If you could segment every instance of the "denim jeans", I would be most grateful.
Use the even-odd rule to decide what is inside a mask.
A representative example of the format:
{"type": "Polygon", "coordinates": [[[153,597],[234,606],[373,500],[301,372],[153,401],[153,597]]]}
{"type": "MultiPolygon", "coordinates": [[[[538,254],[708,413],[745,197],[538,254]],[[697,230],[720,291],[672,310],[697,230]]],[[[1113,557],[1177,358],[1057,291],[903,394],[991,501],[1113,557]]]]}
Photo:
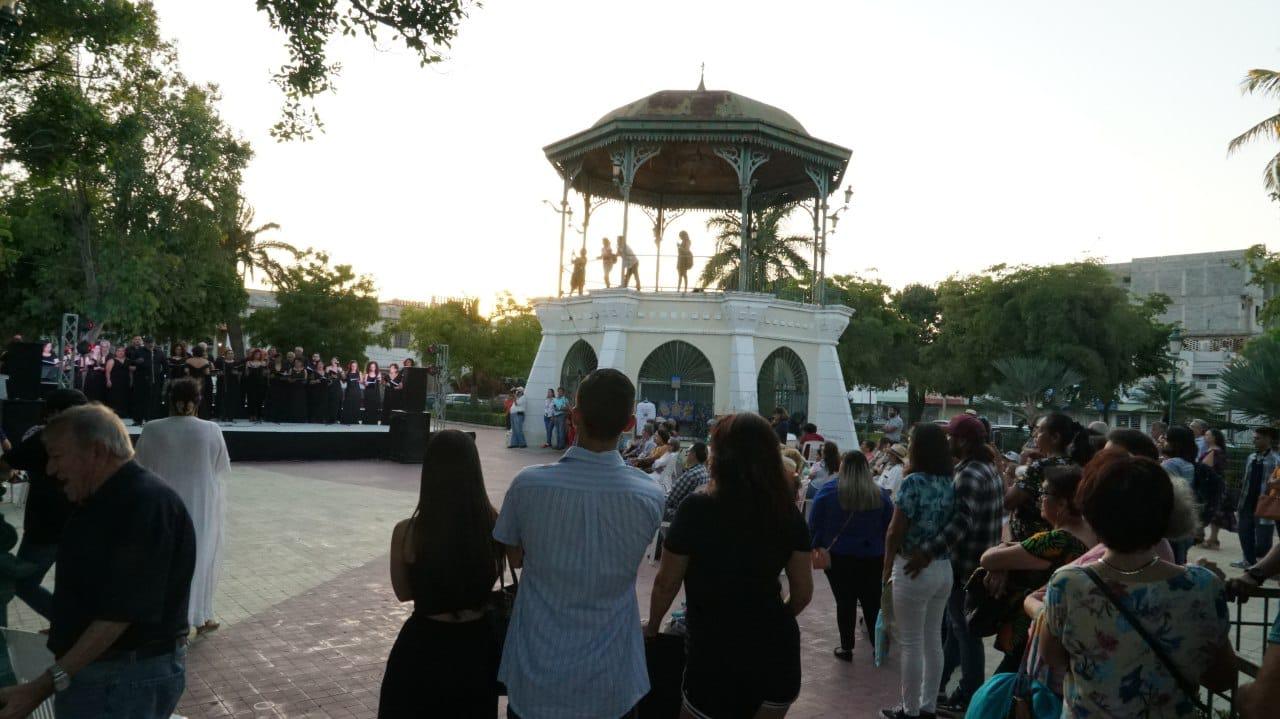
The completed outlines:
{"type": "Polygon", "coordinates": [[[1263,520],[1255,518],[1252,511],[1241,509],[1238,513],[1238,534],[1244,561],[1249,565],[1253,565],[1270,551],[1273,541],[1273,523],[1262,524],[1263,520]]]}
{"type": "Polygon", "coordinates": [[[548,446],[554,446],[554,418],[551,416],[544,415],[544,424],[545,438],[544,443],[548,446]]]}
{"type": "Polygon", "coordinates": [[[525,417],[524,413],[511,414],[511,432],[510,447],[525,447],[527,446],[524,434],[524,421],[525,417]]]}
{"type": "Polygon", "coordinates": [[[946,687],[954,670],[959,667],[961,671],[961,678],[958,687],[953,696],[967,701],[985,681],[985,653],[981,637],[970,634],[964,614],[964,603],[965,595],[962,582],[957,580],[953,584],[947,603],[946,617],[947,629],[944,651],[945,659],[940,690],[946,687]]]}
{"type": "Polygon", "coordinates": [[[564,450],[567,445],[567,416],[563,414],[554,416],[556,435],[556,440],[552,445],[557,449],[564,450]]]}
{"type": "Polygon", "coordinates": [[[57,544],[40,544],[29,542],[24,538],[16,554],[17,558],[39,566],[38,573],[16,583],[16,596],[27,604],[34,611],[47,620],[51,619],[53,604],[53,596],[51,592],[40,585],[55,561],[57,552],[57,544]]]}
{"type": "Polygon", "coordinates": [[[144,659],[123,658],[91,663],[76,675],[69,688],[55,695],[55,714],[60,719],[169,719],[185,689],[185,673],[186,647],[180,647],[170,654],[144,659]]]}

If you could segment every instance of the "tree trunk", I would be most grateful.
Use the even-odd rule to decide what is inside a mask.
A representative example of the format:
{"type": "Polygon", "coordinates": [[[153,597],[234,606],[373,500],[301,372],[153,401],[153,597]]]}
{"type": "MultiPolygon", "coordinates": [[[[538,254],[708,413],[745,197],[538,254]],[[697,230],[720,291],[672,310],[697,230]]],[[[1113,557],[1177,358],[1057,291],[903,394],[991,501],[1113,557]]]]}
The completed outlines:
{"type": "Polygon", "coordinates": [[[242,360],[246,359],[245,337],[241,318],[238,313],[226,322],[229,341],[234,355],[237,360],[242,360]]]}
{"type": "Polygon", "coordinates": [[[921,421],[925,404],[925,390],[912,383],[908,383],[907,391],[908,397],[908,404],[907,425],[911,426],[921,421]]]}
{"type": "Polygon", "coordinates": [[[71,208],[71,223],[74,235],[78,245],[86,298],[85,307],[75,308],[77,312],[93,322],[93,328],[88,333],[88,340],[93,343],[101,333],[103,318],[99,316],[100,304],[100,287],[93,254],[91,226],[91,212],[87,192],[81,179],[77,176],[73,182],[75,187],[69,192],[71,208]]]}

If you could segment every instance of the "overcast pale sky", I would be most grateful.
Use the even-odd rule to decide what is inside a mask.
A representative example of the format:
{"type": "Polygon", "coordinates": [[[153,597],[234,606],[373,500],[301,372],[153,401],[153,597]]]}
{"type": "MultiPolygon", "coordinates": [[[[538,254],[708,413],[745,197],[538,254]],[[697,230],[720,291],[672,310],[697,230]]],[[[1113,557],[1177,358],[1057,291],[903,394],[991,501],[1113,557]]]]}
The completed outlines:
{"type": "MultiPolygon", "coordinates": [[[[663,89],[694,89],[704,61],[708,88],[733,91],[789,111],[811,134],[854,150],[848,176],[855,200],[830,239],[829,274],[875,270],[892,286],[937,280],[1000,263],[1036,263],[1224,250],[1273,241],[1280,229],[1280,209],[1261,191],[1261,167],[1280,147],[1262,144],[1227,158],[1227,141],[1277,110],[1275,102],[1241,96],[1237,83],[1251,67],[1280,68],[1280,3],[1270,0],[1206,2],[1177,0],[831,2],[491,0],[470,14],[444,63],[424,69],[396,43],[339,40],[331,50],[343,67],[336,92],[318,102],[328,130],[315,141],[278,144],[267,135],[282,102],[270,75],[284,58],[283,42],[249,0],[155,0],[164,34],[178,44],[183,72],[193,79],[221,86],[223,115],[257,150],[243,188],[262,221],[281,223],[278,239],[317,248],[375,278],[383,299],[465,294],[490,302],[503,289],[523,298],[555,294],[559,221],[543,199],[558,200],[561,184],[540,148],[587,127],[610,110],[663,89]]],[[[689,230],[697,255],[714,251],[704,214],[689,214],[670,228],[689,230]]],[[[599,236],[621,232],[621,208],[609,206],[592,217],[590,251],[598,250],[599,236]]],[[[653,252],[647,233],[640,214],[631,215],[636,251],[653,252]]],[[[674,276],[674,242],[663,244],[664,285],[674,276]]],[[[642,256],[642,279],[651,287],[654,259],[642,256]]],[[[806,234],[809,221],[797,212],[794,230],[806,234]]],[[[601,279],[593,262],[588,285],[601,279]]]]}

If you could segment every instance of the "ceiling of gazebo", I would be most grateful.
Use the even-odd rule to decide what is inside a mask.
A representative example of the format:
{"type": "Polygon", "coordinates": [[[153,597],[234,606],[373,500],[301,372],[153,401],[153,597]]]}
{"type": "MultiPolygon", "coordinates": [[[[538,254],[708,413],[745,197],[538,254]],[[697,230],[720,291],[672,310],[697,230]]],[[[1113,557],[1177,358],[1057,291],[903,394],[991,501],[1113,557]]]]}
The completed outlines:
{"type": "Polygon", "coordinates": [[[640,167],[635,176],[630,198],[631,203],[664,208],[739,209],[741,201],[738,179],[732,166],[714,152],[718,148],[746,145],[766,153],[770,158],[753,175],[752,206],[763,206],[815,197],[816,187],[806,170],[812,168],[829,175],[831,191],[838,187],[852,152],[845,148],[811,137],[794,117],[779,109],[730,92],[699,90],[689,91],[663,91],[608,113],[589,129],[543,148],[547,156],[559,171],[582,164],[573,182],[573,189],[593,196],[622,200],[621,189],[615,178],[612,154],[631,142],[636,148],[657,147],[659,152],[640,167]]]}

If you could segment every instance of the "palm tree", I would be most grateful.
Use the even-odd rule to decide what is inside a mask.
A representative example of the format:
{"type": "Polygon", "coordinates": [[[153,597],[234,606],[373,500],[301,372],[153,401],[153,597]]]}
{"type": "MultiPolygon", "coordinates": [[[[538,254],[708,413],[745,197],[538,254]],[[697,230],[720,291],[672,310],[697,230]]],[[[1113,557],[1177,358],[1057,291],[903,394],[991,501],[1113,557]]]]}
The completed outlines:
{"type": "Polygon", "coordinates": [[[1176,419],[1169,416],[1169,403],[1172,390],[1175,404],[1174,413],[1182,412],[1184,416],[1205,415],[1211,412],[1207,398],[1201,390],[1189,384],[1179,381],[1171,384],[1168,378],[1148,378],[1128,392],[1131,398],[1146,405],[1150,409],[1157,412],[1171,424],[1176,423],[1176,419]]]}
{"type": "Polygon", "coordinates": [[[1018,356],[998,360],[992,363],[1000,377],[988,390],[988,394],[1030,427],[1034,427],[1039,418],[1054,400],[1069,395],[1072,388],[1083,380],[1083,376],[1063,363],[1045,358],[1018,356]]]}
{"type": "MultiPolygon", "coordinates": [[[[812,238],[798,235],[783,235],[782,224],[794,209],[794,203],[766,208],[752,214],[752,232],[749,256],[748,289],[759,291],[774,287],[786,280],[805,277],[809,272],[809,264],[800,250],[811,246],[812,238]]],[[[716,232],[716,251],[703,268],[699,283],[704,288],[712,285],[721,290],[736,288],[740,261],[741,216],[737,213],[726,212],[712,217],[707,223],[707,228],[716,232]]]]}
{"type": "MultiPolygon", "coordinates": [[[[1241,90],[1247,94],[1255,93],[1280,99],[1280,71],[1252,69],[1241,83],[1241,90]]],[[[1280,139],[1280,111],[1260,122],[1231,141],[1228,147],[1229,153],[1235,152],[1244,145],[1257,139],[1280,139]]],[[[1280,153],[1276,154],[1264,167],[1264,185],[1273,199],[1280,201],[1280,153]]]]}
{"type": "MultiPolygon", "coordinates": [[[[281,229],[277,223],[271,222],[255,226],[255,214],[253,208],[242,201],[237,201],[222,240],[222,247],[229,260],[235,264],[242,285],[245,279],[255,279],[259,270],[272,287],[280,287],[285,281],[284,266],[273,257],[272,252],[282,252],[297,260],[306,254],[289,243],[276,240],[265,240],[260,237],[264,232],[281,229]]],[[[238,357],[243,357],[245,352],[242,318],[237,315],[228,319],[226,324],[234,353],[238,357]]]]}
{"type": "Polygon", "coordinates": [[[1264,335],[1247,345],[1240,358],[1229,365],[1219,376],[1223,387],[1220,403],[1222,409],[1273,422],[1280,420],[1280,368],[1280,341],[1264,335]]]}

